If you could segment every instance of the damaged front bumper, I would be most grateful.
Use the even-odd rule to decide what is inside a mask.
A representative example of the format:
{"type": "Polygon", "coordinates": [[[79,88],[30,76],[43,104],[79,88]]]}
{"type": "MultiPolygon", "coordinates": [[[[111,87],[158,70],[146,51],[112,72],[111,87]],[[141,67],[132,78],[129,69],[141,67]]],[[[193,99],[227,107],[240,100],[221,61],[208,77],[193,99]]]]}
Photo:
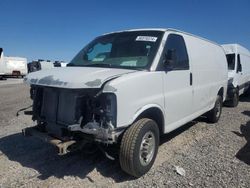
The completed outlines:
{"type": "Polygon", "coordinates": [[[115,130],[111,123],[105,128],[103,127],[98,123],[94,121],[95,122],[90,122],[88,123],[83,127],[80,126],[80,124],[76,124],[68,126],[68,130],[71,132],[80,132],[92,136],[94,140],[95,141],[107,144],[112,144],[117,142],[118,138],[118,137],[122,131],[117,131],[117,129],[115,130]]]}
{"type": "Polygon", "coordinates": [[[118,138],[120,134],[125,130],[123,129],[119,129],[103,128],[99,126],[97,122],[93,122],[88,124],[83,128],[82,128],[77,124],[68,126],[68,131],[73,134],[70,134],[73,136],[69,137],[64,137],[60,138],[51,134],[50,134],[46,131],[45,131],[38,126],[26,128],[22,130],[23,135],[26,136],[32,136],[39,139],[40,140],[53,145],[57,147],[58,149],[58,153],[59,155],[63,155],[75,150],[80,149],[87,143],[94,142],[98,142],[104,144],[114,144],[118,142],[118,138]],[[78,138],[80,137],[74,137],[75,134],[81,135],[81,139],[78,138]]]}
{"type": "Polygon", "coordinates": [[[48,134],[41,131],[40,131],[38,127],[30,127],[22,130],[22,134],[25,136],[33,136],[44,142],[49,143],[57,147],[58,149],[58,153],[59,155],[63,155],[71,151],[70,148],[73,144],[76,144],[76,142],[75,140],[71,140],[63,141],[54,137],[48,135],[48,134]]]}

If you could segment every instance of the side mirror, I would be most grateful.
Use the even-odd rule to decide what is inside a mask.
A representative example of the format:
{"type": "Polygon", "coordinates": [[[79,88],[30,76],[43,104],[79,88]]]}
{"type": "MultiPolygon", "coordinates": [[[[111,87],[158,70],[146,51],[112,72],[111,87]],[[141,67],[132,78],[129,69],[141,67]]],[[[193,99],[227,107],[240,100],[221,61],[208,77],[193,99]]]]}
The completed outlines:
{"type": "Polygon", "coordinates": [[[174,49],[169,49],[164,55],[164,59],[163,64],[164,62],[164,67],[168,69],[173,69],[176,62],[176,52],[175,54],[176,50],[174,49]]]}

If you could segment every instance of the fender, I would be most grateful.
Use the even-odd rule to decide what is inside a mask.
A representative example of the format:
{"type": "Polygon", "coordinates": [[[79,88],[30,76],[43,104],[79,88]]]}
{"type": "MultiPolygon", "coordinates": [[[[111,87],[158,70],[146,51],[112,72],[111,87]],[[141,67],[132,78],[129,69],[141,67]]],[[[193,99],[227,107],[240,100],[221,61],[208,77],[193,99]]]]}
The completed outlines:
{"type": "MultiPolygon", "coordinates": [[[[131,122],[129,123],[132,124],[142,113],[151,108],[158,108],[162,113],[164,120],[164,124],[165,122],[165,111],[160,105],[156,104],[148,104],[138,109],[135,113],[133,117],[131,122]]],[[[165,127],[162,128],[165,129],[165,127]]]]}

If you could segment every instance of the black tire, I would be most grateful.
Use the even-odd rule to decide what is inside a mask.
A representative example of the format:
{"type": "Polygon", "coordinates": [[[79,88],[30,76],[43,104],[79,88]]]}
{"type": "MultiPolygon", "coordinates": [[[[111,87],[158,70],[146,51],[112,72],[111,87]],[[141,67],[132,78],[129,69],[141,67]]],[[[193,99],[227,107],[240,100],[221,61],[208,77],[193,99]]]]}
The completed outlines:
{"type": "MultiPolygon", "coordinates": [[[[159,129],[155,121],[154,121],[150,119],[144,118],[139,120],[133,124],[127,129],[122,138],[119,157],[121,168],[127,173],[135,177],[140,177],[149,171],[153,164],[155,160],[158,151],[159,139],[159,129]],[[141,148],[146,146],[141,143],[148,134],[154,135],[150,138],[155,140],[155,146],[150,153],[152,153],[149,158],[150,160],[144,163],[144,165],[142,161],[145,159],[142,157],[141,151],[143,151],[141,148]]],[[[147,153],[148,151],[144,152],[147,153]]],[[[150,148],[152,147],[147,147],[150,148]]]]}
{"type": "Polygon", "coordinates": [[[218,122],[219,119],[221,115],[222,109],[222,105],[223,101],[221,96],[218,95],[215,102],[214,108],[207,113],[207,118],[210,123],[214,123],[218,122]]]}
{"type": "Polygon", "coordinates": [[[250,97],[250,85],[247,90],[244,92],[244,96],[248,97],[249,95],[250,97]]]}
{"type": "Polygon", "coordinates": [[[237,89],[236,89],[233,95],[233,98],[231,100],[227,101],[227,105],[230,107],[237,107],[239,102],[239,93],[237,89]]]}

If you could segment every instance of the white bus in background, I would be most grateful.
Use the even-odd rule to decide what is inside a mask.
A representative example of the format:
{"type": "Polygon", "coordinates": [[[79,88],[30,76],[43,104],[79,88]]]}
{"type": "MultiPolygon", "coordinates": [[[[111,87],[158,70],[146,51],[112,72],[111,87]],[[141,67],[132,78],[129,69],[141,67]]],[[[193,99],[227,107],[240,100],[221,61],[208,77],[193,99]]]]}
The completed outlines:
{"type": "Polygon", "coordinates": [[[0,75],[1,77],[10,76],[20,76],[22,77],[26,75],[27,73],[27,60],[26,58],[18,57],[5,57],[3,53],[3,49],[1,47],[0,50],[0,75]]]}
{"type": "Polygon", "coordinates": [[[4,65],[5,63],[4,70],[4,75],[7,76],[20,76],[22,77],[26,75],[27,73],[27,60],[26,58],[18,57],[4,57],[4,65]]]}
{"type": "Polygon", "coordinates": [[[3,67],[4,67],[3,64],[3,50],[4,49],[0,48],[0,80],[2,78],[4,74],[3,67]]]}
{"type": "Polygon", "coordinates": [[[236,107],[238,104],[239,100],[239,96],[246,92],[248,90],[250,83],[250,54],[249,50],[238,44],[224,44],[222,46],[226,54],[227,59],[228,63],[228,85],[227,100],[227,104],[232,107],[236,107]]]}

